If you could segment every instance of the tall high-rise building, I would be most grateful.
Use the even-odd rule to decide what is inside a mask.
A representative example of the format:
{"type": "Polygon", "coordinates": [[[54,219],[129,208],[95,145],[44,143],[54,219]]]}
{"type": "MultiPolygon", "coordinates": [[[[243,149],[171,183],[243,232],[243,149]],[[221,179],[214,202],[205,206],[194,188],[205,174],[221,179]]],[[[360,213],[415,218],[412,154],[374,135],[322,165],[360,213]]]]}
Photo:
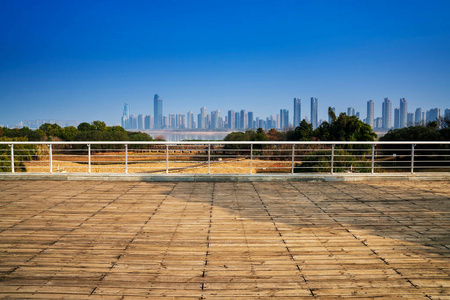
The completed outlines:
{"type": "Polygon", "coordinates": [[[254,121],[254,117],[253,112],[250,112],[249,110],[248,115],[248,126],[246,126],[250,129],[253,129],[254,127],[253,123],[254,121]]]}
{"type": "Polygon", "coordinates": [[[347,112],[347,116],[354,116],[355,114],[355,109],[352,107],[348,107],[347,112]]]}
{"type": "Polygon", "coordinates": [[[163,104],[162,99],[157,95],[159,94],[155,94],[154,97],[154,129],[162,129],[165,124],[163,124],[163,104]]]}
{"type": "Polygon", "coordinates": [[[404,99],[406,98],[402,98],[400,99],[400,103],[399,122],[399,127],[397,128],[402,128],[407,127],[407,114],[408,116],[407,101],[404,99]]]}
{"type": "Polygon", "coordinates": [[[374,120],[374,124],[375,128],[380,129],[383,127],[383,121],[382,117],[378,117],[374,120]]]}
{"type": "Polygon", "coordinates": [[[175,114],[171,113],[168,116],[168,123],[169,121],[168,128],[171,129],[176,129],[176,118],[175,114]]]}
{"type": "Polygon", "coordinates": [[[234,128],[239,129],[240,127],[240,114],[239,112],[235,112],[235,116],[234,121],[235,121],[234,128]]]}
{"type": "MultiPolygon", "coordinates": [[[[332,112],[336,114],[336,110],[335,107],[330,107],[332,112]]],[[[332,124],[331,123],[331,118],[329,114],[328,115],[328,123],[332,124]]]]}
{"type": "Polygon", "coordinates": [[[188,111],[190,112],[187,112],[187,118],[186,116],[187,122],[187,129],[193,129],[195,128],[194,121],[194,115],[192,111],[188,111]]]}
{"type": "Polygon", "coordinates": [[[423,123],[422,114],[422,110],[421,108],[417,108],[415,112],[415,124],[413,124],[417,126],[421,126],[425,125],[423,123]]]}
{"type": "Polygon", "coordinates": [[[394,129],[399,129],[400,123],[400,107],[399,109],[398,107],[394,109],[394,129]]]}
{"type": "Polygon", "coordinates": [[[198,129],[202,129],[202,122],[203,124],[202,120],[202,116],[200,112],[197,116],[197,127],[198,129]]]}
{"type": "Polygon", "coordinates": [[[211,113],[211,129],[219,129],[220,127],[219,118],[220,120],[220,110],[213,110],[211,113]]]}
{"type": "Polygon", "coordinates": [[[200,114],[201,116],[198,121],[199,121],[198,126],[198,128],[205,129],[207,128],[206,123],[207,125],[207,111],[206,107],[202,107],[200,110],[200,114]]]}
{"type": "Polygon", "coordinates": [[[426,123],[432,122],[434,121],[438,121],[440,119],[441,115],[441,109],[439,108],[434,108],[427,111],[426,116],[426,123]]]}
{"type": "Polygon", "coordinates": [[[124,129],[129,129],[130,125],[129,123],[130,113],[129,105],[125,103],[124,104],[123,114],[121,120],[121,124],[124,129]]]}
{"type": "Polygon", "coordinates": [[[289,111],[286,109],[280,109],[280,129],[284,130],[289,128],[289,111]]]}
{"type": "Polygon", "coordinates": [[[316,129],[318,126],[318,98],[312,97],[311,98],[311,122],[313,126],[313,129],[316,129]]]}
{"type": "Polygon", "coordinates": [[[446,108],[444,112],[444,116],[445,120],[450,120],[450,109],[448,108],[446,108]]]}
{"type": "Polygon", "coordinates": [[[185,115],[183,114],[176,114],[176,126],[174,126],[178,129],[183,129],[187,128],[185,126],[185,115]]]}
{"type": "Polygon", "coordinates": [[[234,129],[235,127],[235,114],[234,110],[229,110],[228,113],[228,128],[230,129],[234,129]]]}
{"type": "Polygon", "coordinates": [[[299,98],[294,98],[294,107],[293,114],[294,112],[293,119],[293,124],[294,128],[298,126],[300,126],[299,125],[301,121],[301,99],[299,98]]]}
{"type": "Polygon", "coordinates": [[[138,123],[137,129],[141,130],[144,129],[145,117],[145,115],[141,114],[139,114],[138,117],[137,121],[138,123]]]}
{"type": "Polygon", "coordinates": [[[128,125],[129,119],[125,116],[123,115],[121,118],[121,125],[124,129],[128,129],[128,125]]]}
{"type": "Polygon", "coordinates": [[[367,114],[366,123],[370,125],[373,129],[374,127],[374,102],[373,100],[369,100],[368,102],[367,100],[367,114]]]}
{"type": "Polygon", "coordinates": [[[387,130],[391,129],[391,125],[392,115],[391,117],[392,111],[392,105],[391,101],[387,98],[384,98],[384,100],[382,104],[382,111],[383,125],[383,129],[387,130]]]}
{"type": "Polygon", "coordinates": [[[249,125],[245,121],[248,117],[246,113],[246,110],[241,110],[240,115],[240,124],[239,128],[242,129],[246,129],[247,125],[249,125]]]}
{"type": "Polygon", "coordinates": [[[144,129],[152,129],[154,125],[154,119],[153,115],[146,115],[145,118],[145,122],[144,129]]]}
{"type": "Polygon", "coordinates": [[[137,129],[137,119],[135,115],[130,115],[129,124],[130,128],[129,126],[129,129],[137,129]]]}
{"type": "Polygon", "coordinates": [[[414,113],[408,113],[407,116],[407,124],[408,128],[410,126],[414,126],[415,124],[415,117],[414,113]]]}

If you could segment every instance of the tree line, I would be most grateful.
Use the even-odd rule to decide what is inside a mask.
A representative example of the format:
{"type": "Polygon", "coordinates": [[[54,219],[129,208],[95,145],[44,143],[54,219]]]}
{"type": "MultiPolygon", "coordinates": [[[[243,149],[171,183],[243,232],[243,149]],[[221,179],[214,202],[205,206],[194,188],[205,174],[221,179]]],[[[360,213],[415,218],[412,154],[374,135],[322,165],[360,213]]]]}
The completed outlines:
{"type": "Polygon", "coordinates": [[[94,121],[91,123],[83,122],[76,127],[74,126],[62,127],[56,124],[45,123],[38,128],[40,129],[32,130],[27,127],[10,129],[5,127],[0,128],[0,137],[4,140],[12,140],[19,139],[27,141],[154,141],[155,139],[146,133],[140,132],[133,132],[127,131],[120,126],[108,126],[102,121],[94,121]]]}

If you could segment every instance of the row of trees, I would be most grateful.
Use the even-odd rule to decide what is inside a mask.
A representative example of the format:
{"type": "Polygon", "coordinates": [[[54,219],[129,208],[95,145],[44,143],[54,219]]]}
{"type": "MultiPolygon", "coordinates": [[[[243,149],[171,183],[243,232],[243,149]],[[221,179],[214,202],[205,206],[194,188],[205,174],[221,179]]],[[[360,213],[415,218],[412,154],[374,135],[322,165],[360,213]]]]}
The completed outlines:
{"type": "Polygon", "coordinates": [[[140,132],[131,132],[127,131],[120,126],[108,126],[102,121],[95,121],[89,124],[85,122],[80,124],[76,127],[72,126],[66,127],[62,127],[56,124],[52,124],[46,123],[41,125],[39,129],[33,130],[26,127],[19,129],[0,128],[0,137],[7,138],[13,140],[17,138],[24,138],[28,141],[153,141],[154,139],[148,134],[140,132]]]}
{"type": "Polygon", "coordinates": [[[348,116],[344,113],[341,113],[338,118],[330,108],[329,113],[331,121],[330,123],[326,122],[322,123],[319,127],[314,130],[312,125],[304,120],[294,129],[283,132],[272,129],[266,132],[260,128],[257,131],[249,130],[245,132],[233,132],[227,135],[224,139],[226,141],[374,141],[377,136],[369,125],[361,121],[355,116],[348,116]]]}
{"type": "MultiPolygon", "coordinates": [[[[295,129],[284,132],[280,132],[273,129],[265,133],[261,128],[256,131],[234,132],[226,136],[225,141],[375,141],[377,135],[372,131],[371,127],[354,116],[348,116],[343,112],[337,117],[333,111],[329,109],[330,122],[324,122],[318,128],[313,129],[312,125],[304,120],[295,129]]],[[[450,120],[446,120],[439,127],[437,122],[432,122],[425,126],[412,126],[407,128],[391,130],[379,140],[384,141],[450,141],[450,120]]],[[[371,172],[371,145],[338,145],[334,153],[334,172],[342,172],[356,169],[360,172],[371,172]]],[[[296,166],[295,172],[329,172],[331,167],[331,152],[329,148],[317,145],[311,145],[307,147],[299,146],[302,163],[296,166]]],[[[385,157],[388,162],[394,152],[400,155],[398,159],[410,159],[411,145],[383,145],[378,148],[377,153],[385,157]],[[402,156],[403,152],[407,154],[402,156]]],[[[421,160],[436,159],[436,154],[443,149],[449,149],[448,145],[416,145],[416,155],[421,155],[421,160]]],[[[277,149],[279,156],[290,157],[288,149],[280,151],[284,147],[280,145],[264,146],[254,146],[254,156],[262,152],[258,149],[264,149],[265,156],[270,156],[270,151],[277,149]]],[[[229,145],[228,148],[235,149],[241,149],[241,153],[245,153],[246,146],[240,145],[229,145]]]]}
{"type": "MultiPolygon", "coordinates": [[[[44,123],[39,129],[33,130],[26,127],[18,129],[11,129],[0,126],[0,141],[151,141],[155,140],[149,135],[141,132],[129,132],[119,126],[108,126],[102,121],[95,121],[91,123],[82,123],[77,126],[62,127],[56,124],[44,123]]],[[[17,145],[14,147],[15,155],[15,171],[27,171],[23,162],[38,159],[40,153],[45,152],[46,146],[30,145],[17,145]]],[[[9,145],[0,145],[0,171],[7,172],[11,172],[11,151],[9,145]]],[[[83,149],[87,147],[86,145],[59,145],[54,147],[55,151],[68,148],[75,149],[83,149]]],[[[123,145],[110,145],[106,148],[105,145],[92,145],[91,149],[123,148],[123,145]]],[[[130,149],[144,147],[141,145],[132,145],[130,149]]]]}

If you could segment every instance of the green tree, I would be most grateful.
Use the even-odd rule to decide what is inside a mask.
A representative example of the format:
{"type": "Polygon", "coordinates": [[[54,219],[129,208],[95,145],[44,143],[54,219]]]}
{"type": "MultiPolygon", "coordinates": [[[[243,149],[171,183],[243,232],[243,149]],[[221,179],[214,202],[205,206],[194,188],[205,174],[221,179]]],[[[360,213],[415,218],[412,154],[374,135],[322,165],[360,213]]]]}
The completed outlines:
{"type": "MultiPolygon", "coordinates": [[[[341,113],[338,118],[333,121],[333,117],[331,124],[324,122],[315,130],[314,134],[319,140],[326,141],[374,141],[377,136],[372,130],[372,128],[368,124],[361,121],[355,116],[348,116],[344,113],[341,113]]],[[[330,110],[331,114],[333,112],[330,110]]]]}
{"type": "Polygon", "coordinates": [[[105,122],[101,121],[96,120],[98,121],[93,121],[91,124],[93,128],[93,130],[106,131],[107,131],[107,127],[105,122]]]}
{"type": "Polygon", "coordinates": [[[78,133],[79,132],[77,128],[73,126],[69,126],[61,129],[61,133],[60,137],[65,141],[74,141],[78,133]]]}
{"type": "Polygon", "coordinates": [[[262,128],[258,128],[256,132],[253,135],[251,139],[251,141],[269,141],[269,139],[267,135],[263,129],[262,128]]]}
{"type": "Polygon", "coordinates": [[[96,128],[90,124],[86,122],[82,122],[84,123],[80,123],[77,127],[78,130],[81,131],[86,131],[93,130],[96,128]]]}
{"type": "Polygon", "coordinates": [[[61,129],[63,129],[58,124],[54,124],[47,123],[43,124],[38,128],[41,130],[45,133],[48,138],[55,137],[61,137],[61,133],[62,133],[61,129]]]}
{"type": "Polygon", "coordinates": [[[292,131],[288,131],[286,135],[286,139],[289,141],[310,141],[313,139],[313,135],[314,133],[312,124],[303,119],[297,127],[292,131]]]}

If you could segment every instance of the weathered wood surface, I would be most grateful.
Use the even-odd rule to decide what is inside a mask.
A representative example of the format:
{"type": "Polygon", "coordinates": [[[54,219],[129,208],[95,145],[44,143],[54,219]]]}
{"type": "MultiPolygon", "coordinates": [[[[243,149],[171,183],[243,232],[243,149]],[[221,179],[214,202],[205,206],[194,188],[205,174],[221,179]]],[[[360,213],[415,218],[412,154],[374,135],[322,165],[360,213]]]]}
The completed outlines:
{"type": "Polygon", "coordinates": [[[201,183],[86,182],[4,181],[0,183],[0,298],[30,298],[155,299],[167,297],[189,299],[319,298],[332,299],[347,297],[366,299],[373,298],[450,299],[450,182],[425,182],[289,183],[285,182],[235,183],[201,183]]]}

